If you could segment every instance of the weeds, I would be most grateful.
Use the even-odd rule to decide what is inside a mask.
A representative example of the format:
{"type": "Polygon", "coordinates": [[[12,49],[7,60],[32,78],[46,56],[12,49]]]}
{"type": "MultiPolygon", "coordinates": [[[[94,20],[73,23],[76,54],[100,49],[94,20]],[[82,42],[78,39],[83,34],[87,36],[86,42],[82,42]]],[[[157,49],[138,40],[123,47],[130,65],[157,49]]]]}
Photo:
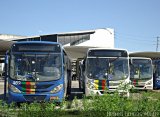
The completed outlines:
{"type": "Polygon", "coordinates": [[[75,99],[71,102],[66,101],[64,100],[61,104],[57,106],[57,104],[52,102],[38,103],[36,102],[28,104],[29,103],[23,103],[18,107],[13,102],[11,105],[7,105],[4,101],[0,101],[0,107],[1,115],[4,116],[11,117],[9,116],[22,117],[20,116],[27,117],[33,117],[31,116],[38,117],[45,117],[43,116],[50,117],[57,117],[57,116],[61,117],[78,116],[78,117],[85,116],[89,117],[91,116],[95,117],[102,116],[131,116],[138,116],[136,115],[143,116],[159,116],[160,114],[160,109],[159,111],[160,106],[159,93],[151,92],[141,92],[141,97],[136,99],[132,98],[127,98],[121,97],[118,93],[112,94],[114,95],[105,94],[102,96],[98,96],[84,97],[80,102],[75,96],[75,99]],[[154,95],[158,94],[157,95],[157,96],[154,95]],[[66,106],[69,105],[71,106],[66,106]],[[65,108],[68,107],[67,109],[65,108]]]}

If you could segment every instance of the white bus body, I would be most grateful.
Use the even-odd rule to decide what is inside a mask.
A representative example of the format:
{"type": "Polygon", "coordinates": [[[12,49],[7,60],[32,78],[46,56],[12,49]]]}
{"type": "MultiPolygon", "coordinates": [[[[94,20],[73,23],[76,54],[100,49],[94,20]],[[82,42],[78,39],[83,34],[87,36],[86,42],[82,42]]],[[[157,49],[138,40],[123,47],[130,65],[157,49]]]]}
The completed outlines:
{"type": "Polygon", "coordinates": [[[127,96],[129,96],[129,89],[125,88],[127,89],[123,88],[127,85],[129,85],[129,79],[130,75],[129,70],[129,61],[128,52],[125,50],[121,49],[117,49],[99,48],[91,48],[89,49],[88,50],[87,55],[83,61],[82,65],[81,66],[81,82],[80,84],[86,96],[94,94],[102,95],[105,93],[112,93],[116,91],[127,96]]]}

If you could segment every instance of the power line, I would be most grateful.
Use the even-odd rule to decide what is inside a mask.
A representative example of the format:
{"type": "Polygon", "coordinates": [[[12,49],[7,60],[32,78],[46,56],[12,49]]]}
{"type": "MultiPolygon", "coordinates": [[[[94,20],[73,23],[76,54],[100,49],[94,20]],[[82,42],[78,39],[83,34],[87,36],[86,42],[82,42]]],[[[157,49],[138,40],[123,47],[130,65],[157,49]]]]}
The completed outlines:
{"type": "Polygon", "coordinates": [[[156,48],[156,53],[158,51],[159,43],[159,39],[160,37],[157,36],[156,39],[157,37],[156,48]]]}

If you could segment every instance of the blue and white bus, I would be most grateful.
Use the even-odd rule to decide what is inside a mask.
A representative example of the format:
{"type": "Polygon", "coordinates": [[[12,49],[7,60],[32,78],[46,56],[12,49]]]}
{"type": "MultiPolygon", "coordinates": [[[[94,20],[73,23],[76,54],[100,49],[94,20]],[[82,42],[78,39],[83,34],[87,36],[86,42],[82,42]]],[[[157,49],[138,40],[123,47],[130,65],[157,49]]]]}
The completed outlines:
{"type": "Polygon", "coordinates": [[[129,95],[129,89],[122,87],[129,85],[129,76],[130,78],[129,69],[129,59],[128,52],[125,50],[121,49],[117,49],[99,48],[89,48],[87,54],[82,63],[81,68],[81,76],[79,82],[80,80],[80,86],[84,92],[86,96],[94,94],[101,95],[102,95],[105,93],[113,93],[116,91],[120,92],[119,93],[124,95],[128,97],[129,95]]]}
{"type": "Polygon", "coordinates": [[[144,90],[152,90],[153,88],[153,75],[152,60],[150,58],[140,57],[131,57],[130,60],[130,81],[131,79],[133,89],[144,90]]]}
{"type": "Polygon", "coordinates": [[[33,41],[26,41],[24,42],[18,42],[14,43],[9,51],[6,56],[5,65],[6,63],[5,75],[5,96],[7,95],[8,97],[8,101],[11,102],[29,102],[38,101],[36,102],[43,101],[52,101],[61,102],[66,95],[70,93],[71,89],[71,68],[70,59],[68,58],[66,53],[60,43],[55,42],[33,41]],[[6,94],[8,88],[8,96],[7,93],[6,94]]]}

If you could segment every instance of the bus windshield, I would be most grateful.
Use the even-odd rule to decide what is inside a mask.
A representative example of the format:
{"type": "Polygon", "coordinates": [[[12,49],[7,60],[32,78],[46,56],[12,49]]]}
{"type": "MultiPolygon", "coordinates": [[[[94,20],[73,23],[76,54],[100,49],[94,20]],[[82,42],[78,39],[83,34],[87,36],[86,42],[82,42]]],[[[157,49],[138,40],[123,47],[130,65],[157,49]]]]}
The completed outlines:
{"type": "Polygon", "coordinates": [[[20,52],[16,52],[11,55],[10,64],[10,77],[13,79],[23,81],[47,81],[56,80],[60,78],[61,77],[62,65],[61,60],[60,53],[55,54],[51,53],[42,53],[44,54],[34,53],[35,54],[27,52],[24,53],[20,52]]]}
{"type": "Polygon", "coordinates": [[[152,65],[151,60],[145,59],[132,59],[132,62],[130,66],[130,78],[133,79],[151,79],[153,74],[152,73],[152,65]]]}
{"type": "Polygon", "coordinates": [[[128,61],[127,57],[89,57],[87,60],[87,77],[91,79],[95,79],[102,80],[100,79],[116,80],[122,80],[127,78],[129,74],[129,70],[128,61]]]}

